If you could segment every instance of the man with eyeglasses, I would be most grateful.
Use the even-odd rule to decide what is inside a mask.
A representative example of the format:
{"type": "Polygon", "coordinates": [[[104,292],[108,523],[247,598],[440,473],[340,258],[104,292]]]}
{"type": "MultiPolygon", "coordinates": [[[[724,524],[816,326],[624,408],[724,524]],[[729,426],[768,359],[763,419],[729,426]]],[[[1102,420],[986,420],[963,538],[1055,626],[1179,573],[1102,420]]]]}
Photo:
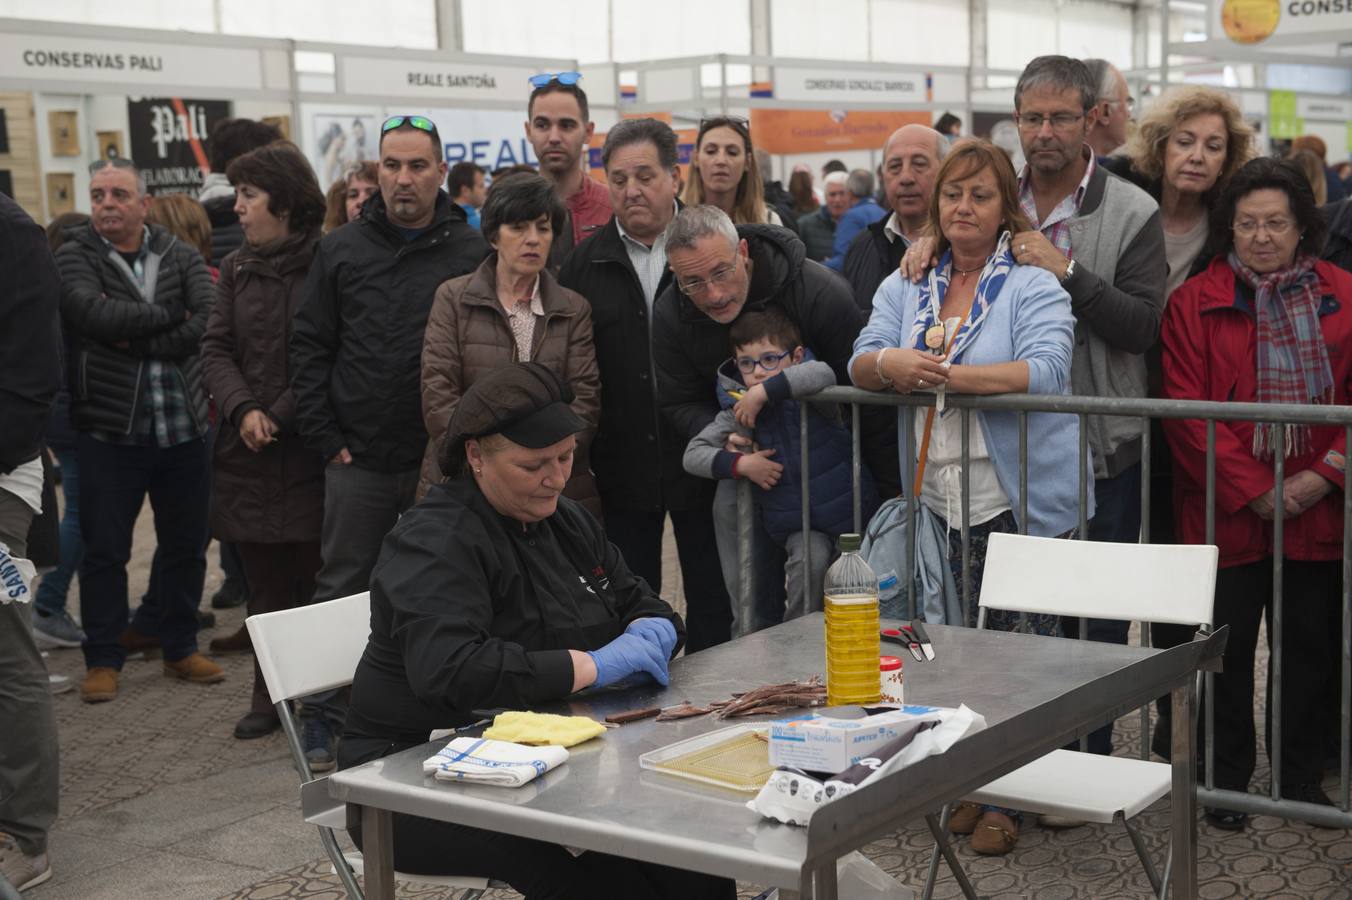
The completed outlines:
{"type": "Polygon", "coordinates": [[[86,674],[80,694],[87,703],[114,700],[126,655],[124,631],[158,639],[164,655],[163,674],[195,683],[222,681],[224,670],[197,652],[197,609],[205,579],[210,465],[206,439],[208,412],[198,349],[214,299],[214,287],[199,251],[145,220],[151,202],[140,174],[129,160],[117,159],[94,162],[90,172],[91,221],[73,232],[56,254],[62,282],[61,310],[67,333],[79,349],[72,363],[72,418],[78,434],[80,505],[85,551],[79,574],[86,674]],[[128,630],[127,564],[135,522],[148,494],[154,515],[157,544],[157,605],[141,607],[128,630]]]}
{"type": "MultiPolygon", "coordinates": [[[[667,230],[667,256],[675,281],[657,298],[653,324],[653,353],[659,405],[680,439],[687,443],[712,422],[720,410],[715,388],[718,368],[729,358],[729,327],[744,312],[777,308],[799,329],[803,346],[832,368],[839,384],[850,384],[846,366],[864,321],[847,284],[823,265],[807,259],[803,242],[785,228],[756,224],[736,226],[717,206],[684,207],[667,230]]],[[[784,615],[784,556],[760,524],[752,545],[757,584],[754,598],[735,625],[736,634],[746,634],[781,622],[784,615]]],[[[895,413],[881,406],[864,411],[863,456],[886,495],[895,495],[899,481],[895,413]]],[[[721,560],[730,595],[738,592],[735,484],[724,480],[719,486],[714,512],[721,560]]],[[[748,439],[730,434],[730,448],[747,449],[748,439]]]]}
{"type": "MultiPolygon", "coordinates": [[[[1156,345],[1165,302],[1166,267],[1163,229],[1157,204],[1144,192],[1100,167],[1086,138],[1097,121],[1099,87],[1083,62],[1062,56],[1042,56],[1028,63],[1015,88],[1015,116],[1026,161],[1020,180],[1020,205],[1035,229],[1014,235],[1011,246],[1017,263],[1042,267],[1054,275],[1069,295],[1076,323],[1071,375],[1073,393],[1087,397],[1146,397],[1146,352],[1156,345]]],[[[1141,437],[1139,420],[1107,416],[1088,417],[1089,442],[1092,450],[1096,513],[1089,523],[1089,540],[1136,543],[1141,523],[1141,437]]],[[[1126,643],[1129,622],[1090,619],[1089,639],[1126,643]]],[[[1106,754],[1112,750],[1110,724],[1089,735],[1090,751],[1106,754]]],[[[1078,620],[1062,620],[1067,632],[1077,633],[1078,620]]]]}
{"type": "MultiPolygon", "coordinates": [[[[467,224],[465,212],[441,188],[448,172],[436,126],[425,116],[399,115],[383,122],[379,144],[379,193],[368,200],[361,217],[329,233],[318,244],[294,322],[290,348],[291,377],[300,435],[327,459],[324,518],[321,539],[322,566],[316,578],[316,603],[365,591],[384,535],[413,501],[428,437],[423,424],[420,387],[421,357],[425,329],[435,291],[442,282],[472,272],[489,252],[483,236],[467,224]]],[[[333,735],[342,725],[345,709],[330,695],[304,706],[306,754],[316,772],[333,768],[333,735]]]]}
{"type": "Polygon", "coordinates": [[[562,234],[556,237],[551,248],[550,264],[556,270],[574,247],[609,222],[612,212],[609,194],[602,184],[589,176],[582,165],[582,157],[594,132],[594,123],[590,122],[587,96],[579,84],[582,75],[576,72],[558,73],[542,73],[532,77],[525,132],[539,161],[539,173],[553,183],[558,196],[564,201],[569,213],[562,234]]]}
{"type": "Polygon", "coordinates": [[[1127,126],[1133,115],[1135,100],[1130,94],[1125,78],[1115,66],[1103,59],[1093,58],[1084,61],[1092,80],[1098,86],[1095,107],[1098,115],[1088,134],[1088,142],[1099,159],[1109,157],[1127,142],[1127,126]]]}

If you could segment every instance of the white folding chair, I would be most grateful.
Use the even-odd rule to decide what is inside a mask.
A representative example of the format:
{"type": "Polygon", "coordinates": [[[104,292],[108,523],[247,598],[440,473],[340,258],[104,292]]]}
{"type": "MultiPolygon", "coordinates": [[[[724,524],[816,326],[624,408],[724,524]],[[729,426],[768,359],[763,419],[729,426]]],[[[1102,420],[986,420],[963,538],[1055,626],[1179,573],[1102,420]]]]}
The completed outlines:
{"type": "MultiPolygon", "coordinates": [[[[978,627],[983,627],[988,608],[1015,612],[1211,627],[1218,552],[1216,546],[1111,543],[1044,538],[999,533],[990,535],[979,601],[978,627]]],[[[1105,824],[1121,821],[1157,895],[1162,899],[1167,895],[1173,848],[1169,846],[1163,879],[1157,873],[1133,818],[1171,790],[1171,766],[1166,763],[1057,750],[988,784],[966,797],[967,801],[1105,824]]],[[[937,843],[923,897],[930,898],[940,848],[937,843]]]]}
{"type": "MultiPolygon", "coordinates": [[[[348,597],[292,609],[252,616],[246,620],[254,651],[281,722],[294,763],[302,782],[303,811],[306,821],[317,826],[324,849],[349,896],[358,900],[365,898],[354,876],[364,871],[360,852],[342,853],[334,831],[346,827],[346,805],[329,799],[325,778],[312,779],[291,704],[294,699],[349,685],[368,641],[370,612],[369,592],[348,597]]],[[[475,900],[489,887],[506,887],[488,879],[463,876],[426,876],[395,872],[395,880],[467,889],[461,900],[475,900]]]]}

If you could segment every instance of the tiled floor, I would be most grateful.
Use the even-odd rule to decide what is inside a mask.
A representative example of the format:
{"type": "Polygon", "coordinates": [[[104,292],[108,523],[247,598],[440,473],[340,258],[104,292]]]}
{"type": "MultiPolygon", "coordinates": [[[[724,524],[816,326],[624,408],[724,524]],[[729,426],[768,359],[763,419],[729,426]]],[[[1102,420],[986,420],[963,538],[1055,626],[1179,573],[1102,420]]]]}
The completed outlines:
{"type": "MultiPolygon", "coordinates": [[[[55,698],[61,738],[62,812],[50,842],[55,878],[25,895],[36,900],[108,900],[128,898],[275,900],[282,898],[342,898],[342,891],[328,867],[314,830],[300,821],[296,779],[280,735],[243,743],[230,737],[234,721],[246,708],[251,676],[250,657],[223,657],[229,677],[222,685],[192,686],[162,677],[158,662],[129,661],[116,702],[88,706],[73,692],[55,698]]],[[[1199,872],[1203,898],[1297,898],[1301,900],[1352,900],[1352,834],[1258,816],[1247,831],[1232,835],[1201,825],[1199,872]]],[[[1142,898],[1149,890],[1124,832],[1091,826],[1051,832],[1028,825],[1014,854],[1002,859],[977,857],[963,843],[958,849],[981,895],[990,898],[1142,898]]],[[[911,827],[867,847],[865,853],[890,873],[915,886],[928,860],[930,844],[921,828],[911,827]]],[[[143,590],[153,538],[143,515],[132,576],[132,596],[143,590]]],[[[1144,832],[1157,848],[1168,827],[1168,800],[1144,813],[1144,832]]],[[[79,651],[56,651],[50,660],[52,670],[78,678],[82,672],[79,651]]],[[[1140,720],[1134,715],[1121,720],[1119,746],[1137,747],[1140,720]]],[[[217,635],[237,628],[244,614],[238,609],[220,614],[217,635]]],[[[403,885],[400,896],[422,898],[451,896],[443,891],[403,885]]],[[[941,899],[961,896],[952,878],[944,876],[935,895],[941,899]]],[[[207,594],[220,582],[213,554],[207,594]]],[[[672,564],[665,582],[679,584],[672,564]]],[[[1266,769],[1260,769],[1254,784],[1265,784],[1266,769]]]]}

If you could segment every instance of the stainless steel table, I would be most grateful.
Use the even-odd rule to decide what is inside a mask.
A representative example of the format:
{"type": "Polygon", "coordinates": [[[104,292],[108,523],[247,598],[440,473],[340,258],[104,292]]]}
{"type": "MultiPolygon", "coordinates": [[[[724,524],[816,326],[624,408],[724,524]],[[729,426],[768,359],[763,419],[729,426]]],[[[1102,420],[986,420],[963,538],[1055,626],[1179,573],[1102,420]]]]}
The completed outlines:
{"type": "MultiPolygon", "coordinates": [[[[905,665],[906,701],[954,708],[963,702],[985,717],[989,728],[957,743],[944,755],[928,758],[819,810],[808,829],[778,824],[745,809],[746,795],[639,769],[639,754],[731,724],[708,717],[660,723],[650,719],[607,731],[601,738],[573,748],[568,763],[520,790],[443,783],[423,774],[421,766],[445,741],[421,746],[332,775],[327,781],[332,798],[362,808],[367,896],[373,900],[393,898],[391,813],[410,814],[739,879],[820,900],[836,900],[836,859],[920,816],[932,816],[944,804],[1171,690],[1177,723],[1191,720],[1193,675],[1204,660],[1219,655],[1216,638],[1162,650],[931,625],[936,660],[905,665]]],[[[630,709],[720,699],[746,687],[821,673],[824,665],[822,615],[818,613],[672,662],[670,686],[592,692],[541,710],[599,717],[630,709]]],[[[1173,897],[1192,900],[1197,896],[1195,772],[1191,729],[1176,728],[1173,737],[1173,897]]]]}

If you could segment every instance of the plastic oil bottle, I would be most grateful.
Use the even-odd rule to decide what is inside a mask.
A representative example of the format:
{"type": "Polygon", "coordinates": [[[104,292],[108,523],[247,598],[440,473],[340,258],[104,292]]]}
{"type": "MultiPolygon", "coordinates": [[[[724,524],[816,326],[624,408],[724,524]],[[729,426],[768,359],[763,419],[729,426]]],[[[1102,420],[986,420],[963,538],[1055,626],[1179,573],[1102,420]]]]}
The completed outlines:
{"type": "Polygon", "coordinates": [[[829,705],[873,704],[880,700],[879,659],[880,655],[878,582],[875,574],[859,554],[862,539],[856,534],[843,534],[839,540],[840,557],[826,572],[824,596],[827,696],[829,705]]]}

